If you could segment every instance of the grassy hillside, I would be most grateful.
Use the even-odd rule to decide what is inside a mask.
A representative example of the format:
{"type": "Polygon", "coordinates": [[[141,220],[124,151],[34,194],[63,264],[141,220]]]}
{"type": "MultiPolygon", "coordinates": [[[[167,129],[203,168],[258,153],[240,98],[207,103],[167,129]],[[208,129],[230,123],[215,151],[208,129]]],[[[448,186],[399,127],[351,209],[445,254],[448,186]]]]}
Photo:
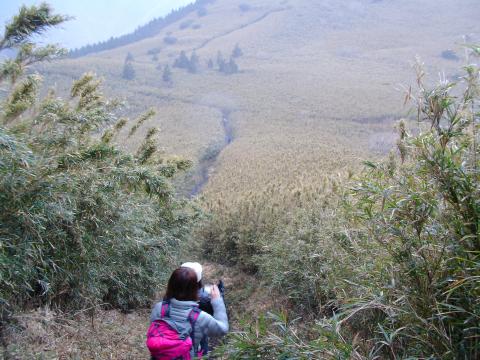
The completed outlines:
{"type": "Polygon", "coordinates": [[[169,26],[156,36],[131,45],[77,59],[65,60],[42,69],[61,92],[71,79],[91,70],[106,78],[110,94],[128,100],[127,113],[136,113],[152,106],[159,109],[159,114],[138,133],[138,138],[126,139],[125,147],[134,149],[148,127],[155,125],[161,128],[161,145],[167,153],[181,154],[197,162],[211,145],[222,141],[222,109],[230,110],[235,140],[221,155],[205,193],[234,189],[241,191],[262,188],[281,172],[283,182],[313,181],[323,174],[344,169],[370,153],[385,153],[394,141],[391,135],[393,121],[407,112],[401,103],[400,84],[408,84],[412,78],[411,63],[418,54],[429,66],[428,71],[435,74],[444,70],[448,77],[455,75],[459,62],[441,58],[442,51],[452,48],[462,57],[462,36],[480,32],[474,9],[480,10],[478,2],[470,0],[450,1],[350,1],[339,4],[335,1],[218,1],[205,7],[206,11],[201,17],[196,11],[169,26]],[[173,85],[164,84],[158,65],[172,64],[182,49],[189,56],[194,49],[200,58],[200,73],[191,74],[182,69],[173,68],[173,85]],[[227,76],[207,67],[207,60],[216,58],[218,50],[227,58],[237,42],[245,55],[237,59],[240,73],[227,76]],[[135,79],[130,81],[121,78],[125,56],[130,52],[134,57],[135,79]],[[165,37],[176,38],[176,44],[166,44],[165,37]],[[157,60],[147,53],[158,48],[157,60]]]}
{"type": "MultiPolygon", "coordinates": [[[[150,303],[167,267],[197,257],[227,281],[227,298],[235,331],[218,351],[222,358],[296,358],[300,359],[433,358],[478,358],[479,281],[478,130],[479,70],[474,61],[462,70],[462,55],[480,56],[479,46],[462,46],[479,41],[478,1],[388,0],[313,1],[309,0],[215,0],[165,27],[156,35],[123,47],[37,67],[45,76],[44,92],[51,87],[64,96],[73,80],[90,70],[105,78],[106,94],[124,100],[117,125],[101,134],[97,127],[89,128],[88,137],[74,138],[64,131],[60,143],[75,144],[59,161],[73,158],[68,191],[81,206],[99,213],[77,212],[91,234],[78,227],[77,233],[87,237],[89,250],[64,252],[69,255],[95,254],[99,285],[107,274],[107,287],[90,295],[96,304],[102,299],[126,311],[150,303]],[[178,154],[194,162],[191,172],[175,180],[182,196],[200,196],[199,203],[206,213],[191,231],[198,213],[174,196],[166,179],[149,177],[148,169],[170,178],[187,164],[182,161],[165,161],[178,154]],[[159,260],[132,256],[124,235],[148,253],[142,241],[135,241],[139,232],[157,247],[159,260]],[[122,263],[127,258],[154,286],[143,285],[138,276],[130,277],[140,294],[133,298],[131,287],[115,281],[135,272],[122,263]],[[123,250],[112,255],[121,266],[110,291],[110,269],[102,269],[103,250],[123,250]],[[122,167],[117,197],[107,196],[118,167],[122,167]],[[151,185],[171,200],[152,205],[151,185]],[[157,116],[121,121],[121,116],[133,117],[155,107],[157,116]],[[411,69],[417,54],[428,65],[411,69]],[[106,246],[113,233],[120,243],[106,246]],[[77,170],[76,159],[88,161],[77,170]],[[147,192],[135,196],[130,187],[147,192]],[[278,311],[263,318],[261,311],[278,311]],[[159,140],[159,155],[152,139],[159,140]],[[365,159],[366,170],[357,171],[365,159]],[[106,225],[97,226],[99,215],[106,225]],[[132,180],[146,182],[140,188],[132,180]]],[[[91,327],[67,350],[56,341],[58,329],[44,321],[31,331],[12,331],[14,350],[21,354],[25,344],[49,343],[54,352],[104,357],[105,350],[118,357],[144,356],[141,325],[146,313],[129,316],[101,312],[106,324],[96,326],[93,313],[77,314],[83,330],[91,314],[91,327]],[[132,328],[129,355],[116,345],[124,328],[132,328]],[[36,343],[36,330],[49,333],[36,343]],[[97,336],[105,328],[113,337],[97,336]],[[119,318],[122,326],[109,326],[119,318]]],[[[46,137],[66,130],[57,124],[58,119],[82,128],[84,119],[98,119],[89,107],[82,110],[82,97],[96,101],[97,82],[88,75],[75,85],[80,101],[61,102],[50,94],[38,107],[37,112],[48,110],[46,137]]],[[[25,163],[29,148],[51,143],[33,137],[31,143],[20,149],[4,172],[26,168],[29,178],[20,186],[9,186],[12,205],[17,191],[42,195],[47,202],[56,197],[37,192],[28,181],[35,183],[43,169],[25,163]]],[[[56,166],[56,148],[40,149],[43,157],[55,160],[45,173],[59,172],[58,199],[63,195],[64,166],[56,166]]],[[[38,123],[33,111],[23,114],[25,132],[38,123]]],[[[18,229],[16,215],[21,211],[6,209],[10,229],[18,229]]],[[[18,149],[5,128],[5,152],[18,149]]],[[[109,104],[100,102],[105,123],[113,116],[109,104]]],[[[32,101],[31,97],[9,96],[6,101],[32,101]]],[[[63,294],[62,276],[57,276],[56,290],[63,294]]],[[[34,232],[42,242],[53,235],[34,232]]],[[[70,238],[71,232],[61,230],[59,236],[70,238]]],[[[14,269],[4,266],[20,284],[14,269]]],[[[84,265],[79,278],[90,268],[84,265]]],[[[31,269],[19,262],[18,269],[31,269]]]]}

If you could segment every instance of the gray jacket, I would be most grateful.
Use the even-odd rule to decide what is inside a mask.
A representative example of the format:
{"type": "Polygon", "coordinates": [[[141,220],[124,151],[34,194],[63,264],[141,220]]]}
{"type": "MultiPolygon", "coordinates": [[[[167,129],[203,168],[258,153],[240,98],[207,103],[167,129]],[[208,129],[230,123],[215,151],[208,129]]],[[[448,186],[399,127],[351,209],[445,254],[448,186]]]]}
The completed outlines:
{"type": "MultiPolygon", "coordinates": [[[[203,311],[202,310],[195,324],[194,343],[197,347],[200,345],[201,340],[204,336],[213,337],[217,337],[225,335],[228,331],[229,327],[225,304],[221,297],[211,301],[214,312],[214,317],[203,311]]],[[[169,316],[163,319],[184,338],[190,335],[191,327],[187,318],[193,306],[199,305],[193,301],[179,301],[175,299],[171,299],[169,307],[169,316]]],[[[151,322],[161,319],[161,312],[162,302],[158,302],[155,306],[151,314],[151,322]]],[[[192,353],[193,356],[193,348],[192,353]]]]}

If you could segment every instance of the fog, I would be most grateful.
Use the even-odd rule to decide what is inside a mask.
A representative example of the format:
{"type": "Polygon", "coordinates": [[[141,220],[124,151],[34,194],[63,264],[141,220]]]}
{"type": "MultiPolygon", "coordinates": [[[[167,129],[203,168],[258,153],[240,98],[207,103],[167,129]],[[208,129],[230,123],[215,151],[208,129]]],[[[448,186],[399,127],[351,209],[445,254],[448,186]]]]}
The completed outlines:
{"type": "MultiPolygon", "coordinates": [[[[48,3],[59,13],[74,17],[59,29],[54,29],[39,40],[46,43],[58,43],[67,48],[75,48],[105,40],[131,32],[140,26],[157,17],[161,17],[173,10],[193,2],[192,0],[139,0],[135,1],[125,0],[108,1],[104,0],[99,1],[87,0],[83,1],[67,0],[49,0],[48,3]]],[[[41,4],[41,0],[8,0],[0,2],[0,24],[5,24],[10,18],[16,14],[21,5],[30,5],[41,4]]]]}

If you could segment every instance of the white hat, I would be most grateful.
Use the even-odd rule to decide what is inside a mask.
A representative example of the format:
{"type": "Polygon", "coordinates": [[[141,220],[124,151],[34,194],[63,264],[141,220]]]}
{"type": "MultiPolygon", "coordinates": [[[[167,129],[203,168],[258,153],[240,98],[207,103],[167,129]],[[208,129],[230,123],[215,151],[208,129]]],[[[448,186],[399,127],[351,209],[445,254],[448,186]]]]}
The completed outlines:
{"type": "Polygon", "coordinates": [[[181,267],[184,267],[189,268],[195,271],[197,277],[197,281],[200,282],[202,278],[202,266],[200,263],[196,262],[187,262],[181,265],[181,267]]]}

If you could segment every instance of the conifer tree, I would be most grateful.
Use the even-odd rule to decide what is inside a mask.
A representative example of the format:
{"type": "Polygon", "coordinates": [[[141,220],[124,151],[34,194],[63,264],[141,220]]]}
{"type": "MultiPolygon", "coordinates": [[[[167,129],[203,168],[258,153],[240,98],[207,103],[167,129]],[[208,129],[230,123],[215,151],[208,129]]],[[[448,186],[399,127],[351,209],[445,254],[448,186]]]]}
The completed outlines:
{"type": "Polygon", "coordinates": [[[196,73],[199,71],[200,65],[200,59],[196,54],[194,50],[189,58],[187,57],[186,52],[182,50],[179,56],[174,62],[174,67],[188,70],[191,73],[196,73]]]}
{"type": "Polygon", "coordinates": [[[225,64],[225,60],[221,51],[218,51],[217,56],[217,61],[216,59],[217,65],[218,67],[220,72],[224,72],[223,71],[225,64]]]}
{"type": "Polygon", "coordinates": [[[199,69],[199,64],[200,60],[199,58],[194,51],[191,55],[188,66],[188,71],[191,73],[197,73],[199,69]]]}
{"type": "Polygon", "coordinates": [[[221,51],[218,51],[217,54],[217,65],[220,71],[222,71],[222,69],[225,64],[225,59],[221,51]]]}
{"type": "Polygon", "coordinates": [[[175,61],[173,66],[177,68],[188,69],[190,62],[190,61],[187,56],[185,51],[182,50],[179,56],[175,61]]]}
{"type": "Polygon", "coordinates": [[[231,74],[238,73],[239,69],[238,66],[235,61],[233,57],[231,57],[229,62],[228,65],[228,69],[227,73],[231,74]]]}
{"type": "Polygon", "coordinates": [[[124,65],[122,77],[127,80],[133,80],[135,77],[135,71],[133,67],[132,63],[128,62],[127,61],[124,65]]]}
{"type": "Polygon", "coordinates": [[[167,83],[171,83],[172,81],[172,72],[169,65],[167,64],[164,68],[164,69],[162,77],[163,81],[167,83]]]}
{"type": "Polygon", "coordinates": [[[130,52],[128,52],[126,57],[125,62],[133,62],[134,60],[133,54],[130,52]]]}
{"type": "Polygon", "coordinates": [[[223,73],[228,75],[238,73],[239,69],[239,68],[235,61],[233,57],[230,58],[229,62],[227,62],[222,58],[224,57],[219,57],[219,62],[218,60],[219,69],[218,67],[219,72],[223,73]]]}
{"type": "Polygon", "coordinates": [[[122,78],[128,80],[133,80],[135,77],[135,70],[132,63],[134,59],[132,54],[129,52],[126,57],[123,69],[122,78]]]}
{"type": "Polygon", "coordinates": [[[243,52],[238,43],[237,43],[233,51],[232,52],[232,57],[235,58],[239,58],[239,57],[243,56],[243,52]]]}

